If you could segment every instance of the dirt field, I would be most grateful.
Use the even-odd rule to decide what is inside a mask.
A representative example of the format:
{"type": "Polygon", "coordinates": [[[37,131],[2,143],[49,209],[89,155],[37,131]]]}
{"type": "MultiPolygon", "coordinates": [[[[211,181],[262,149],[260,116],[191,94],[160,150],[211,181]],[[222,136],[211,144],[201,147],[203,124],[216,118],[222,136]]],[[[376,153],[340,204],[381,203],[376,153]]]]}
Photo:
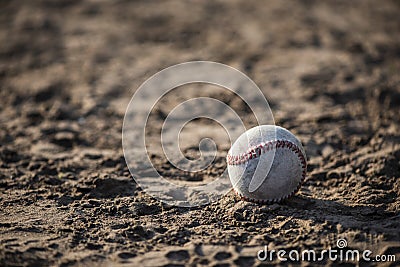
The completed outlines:
{"type": "MultiPolygon", "coordinates": [[[[349,249],[371,250],[374,254],[397,255],[397,263],[384,263],[392,266],[400,262],[400,30],[400,1],[108,1],[42,0],[36,1],[0,1],[0,266],[88,265],[175,266],[187,265],[236,266],[261,266],[272,263],[257,260],[257,252],[266,245],[271,249],[321,250],[335,247],[338,238],[346,238],[349,249]],[[308,157],[308,174],[304,185],[296,196],[279,204],[259,205],[241,201],[231,192],[217,202],[198,208],[181,208],[168,206],[149,196],[132,179],[124,159],[121,142],[122,123],[126,107],[135,90],[148,78],[161,69],[190,60],[210,60],[230,65],[249,75],[262,90],[269,102],[277,125],[288,128],[302,140],[308,157]]],[[[166,112],[178,104],[179,100],[197,96],[194,87],[186,86],[167,96],[155,110],[148,131],[155,139],[166,112]]],[[[236,110],[248,127],[255,126],[253,117],[242,103],[235,100],[235,96],[221,89],[209,89],[206,95],[222,100],[236,110]]],[[[223,139],[218,145],[217,164],[195,176],[195,182],[212,180],[226,169],[225,157],[230,145],[223,139]]],[[[193,179],[178,172],[155,150],[149,152],[156,166],[168,179],[193,179]]],[[[211,127],[213,122],[201,120],[190,127],[211,127]]],[[[198,147],[189,137],[183,144],[188,147],[198,147]]],[[[336,264],[326,260],[318,264],[336,264]]]]}

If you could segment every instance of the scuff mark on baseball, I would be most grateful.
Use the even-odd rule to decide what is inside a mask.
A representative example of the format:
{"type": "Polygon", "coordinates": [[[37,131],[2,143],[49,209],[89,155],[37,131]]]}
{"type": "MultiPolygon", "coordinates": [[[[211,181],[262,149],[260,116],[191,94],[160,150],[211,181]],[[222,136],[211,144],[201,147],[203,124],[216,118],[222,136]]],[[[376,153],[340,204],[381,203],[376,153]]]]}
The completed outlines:
{"type": "Polygon", "coordinates": [[[244,200],[261,203],[268,203],[279,202],[295,194],[300,188],[306,176],[307,164],[305,151],[301,143],[298,138],[285,128],[273,125],[261,125],[248,130],[239,137],[232,146],[228,153],[227,158],[228,171],[231,182],[236,193],[244,200]]]}

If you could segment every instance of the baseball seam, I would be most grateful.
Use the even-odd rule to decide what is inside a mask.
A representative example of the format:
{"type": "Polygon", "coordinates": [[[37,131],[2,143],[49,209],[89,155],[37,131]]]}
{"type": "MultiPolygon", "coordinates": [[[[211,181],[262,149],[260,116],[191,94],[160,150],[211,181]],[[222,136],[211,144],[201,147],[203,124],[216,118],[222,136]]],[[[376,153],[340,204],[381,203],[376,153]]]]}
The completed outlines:
{"type": "Polygon", "coordinates": [[[242,199],[248,201],[257,203],[264,204],[279,202],[283,200],[291,197],[298,192],[304,182],[306,175],[307,163],[304,155],[298,146],[292,142],[287,140],[273,140],[275,141],[264,142],[250,148],[245,152],[241,154],[235,156],[228,154],[227,157],[227,165],[238,165],[243,164],[252,159],[260,157],[263,154],[274,149],[283,148],[289,149],[297,155],[300,161],[302,169],[302,176],[300,181],[296,189],[289,194],[278,199],[273,199],[267,200],[249,198],[241,194],[234,189],[235,193],[242,199]]]}

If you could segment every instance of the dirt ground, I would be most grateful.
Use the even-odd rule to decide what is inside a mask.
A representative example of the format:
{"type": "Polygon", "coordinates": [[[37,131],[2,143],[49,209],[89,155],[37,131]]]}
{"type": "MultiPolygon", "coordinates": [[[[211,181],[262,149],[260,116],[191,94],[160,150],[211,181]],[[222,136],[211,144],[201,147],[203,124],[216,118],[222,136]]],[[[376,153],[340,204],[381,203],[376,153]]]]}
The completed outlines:
{"type": "MultiPolygon", "coordinates": [[[[122,1],[87,1],[65,0],[12,1],[0,1],[0,266],[88,265],[175,266],[267,266],[272,262],[260,262],[256,253],[266,245],[270,248],[323,250],[335,246],[338,238],[346,238],[349,249],[371,250],[374,254],[397,254],[397,263],[384,263],[392,266],[400,263],[400,74],[400,1],[122,1]],[[288,128],[302,140],[308,157],[308,171],[305,183],[297,195],[279,204],[259,205],[241,201],[231,192],[217,202],[198,208],[171,207],[144,193],[131,177],[123,156],[121,134],[124,112],[135,90],[148,78],[161,69],[190,60],[210,60],[230,65],[244,72],[256,82],[270,103],[276,124],[288,128]]],[[[196,91],[187,86],[163,99],[163,105],[157,106],[148,131],[156,138],[166,110],[171,110],[180,98],[193,98],[196,91]]],[[[232,95],[221,89],[216,89],[207,95],[222,100],[238,112],[247,126],[256,126],[250,111],[232,95]]],[[[217,163],[194,178],[195,182],[212,180],[226,169],[225,157],[230,145],[223,139],[217,155],[217,163]]],[[[192,179],[169,166],[161,154],[150,152],[155,164],[168,179],[192,179]]],[[[201,119],[191,127],[206,127],[213,123],[201,119]]],[[[185,144],[195,148],[199,144],[188,138],[185,144]]],[[[336,264],[326,260],[318,264],[336,264]]],[[[346,262],[351,266],[357,262],[346,262]]]]}

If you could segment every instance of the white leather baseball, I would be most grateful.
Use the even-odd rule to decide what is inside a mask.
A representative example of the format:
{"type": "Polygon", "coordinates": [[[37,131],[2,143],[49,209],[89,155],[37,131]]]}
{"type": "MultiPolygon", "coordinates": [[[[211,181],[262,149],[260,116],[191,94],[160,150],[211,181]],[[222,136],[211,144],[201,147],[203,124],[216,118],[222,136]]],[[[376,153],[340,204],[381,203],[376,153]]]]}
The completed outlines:
{"type": "Polygon", "coordinates": [[[278,126],[272,125],[261,125],[248,130],[237,139],[229,151],[227,157],[228,171],[231,182],[236,193],[243,199],[254,202],[267,203],[278,202],[295,194],[299,189],[305,178],[307,169],[306,156],[304,149],[300,141],[288,130],[278,126]]]}

